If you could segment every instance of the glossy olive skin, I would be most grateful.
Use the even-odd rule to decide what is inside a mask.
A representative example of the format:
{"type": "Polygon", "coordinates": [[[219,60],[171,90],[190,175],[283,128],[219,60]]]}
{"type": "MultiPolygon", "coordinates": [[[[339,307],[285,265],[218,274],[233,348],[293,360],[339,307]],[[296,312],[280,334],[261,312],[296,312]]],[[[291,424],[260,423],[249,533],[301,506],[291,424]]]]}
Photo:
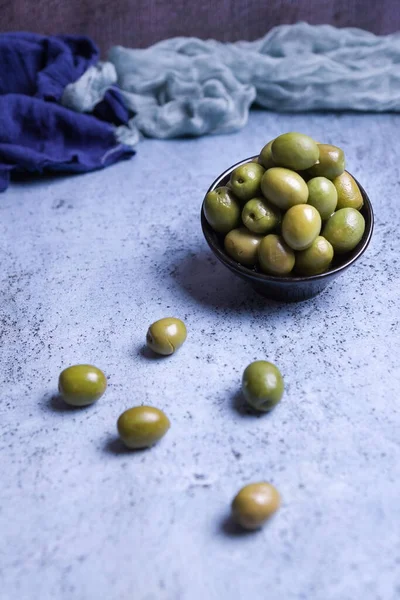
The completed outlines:
{"type": "Polygon", "coordinates": [[[243,374],[242,383],[242,392],[247,402],[253,409],[264,412],[270,411],[281,399],[284,392],[284,385],[282,376],[278,368],[272,363],[265,361],[256,361],[247,366],[243,374]]]}
{"type": "Polygon", "coordinates": [[[265,170],[260,164],[253,162],[249,162],[238,167],[232,172],[230,180],[230,185],[233,192],[236,197],[244,203],[260,194],[260,189],[261,179],[265,171],[265,170]]]}
{"type": "Polygon", "coordinates": [[[107,379],[103,372],[95,366],[84,364],[80,364],[69,367],[62,371],[59,377],[58,388],[60,393],[67,404],[78,407],[86,406],[92,404],[100,398],[105,392],[107,385],[107,379]]]}
{"type": "Polygon", "coordinates": [[[139,406],[127,410],[121,414],[117,422],[117,427],[120,438],[127,447],[131,449],[137,449],[150,447],[160,440],[166,433],[170,427],[170,421],[163,411],[153,407],[147,406],[139,406]]]}
{"type": "Polygon", "coordinates": [[[319,234],[321,230],[321,217],[317,209],[312,206],[307,204],[293,206],[286,212],[282,222],[282,235],[287,244],[294,250],[300,251],[308,248],[319,234]]]}
{"type": "Polygon", "coordinates": [[[356,182],[352,176],[345,170],[342,174],[334,179],[333,183],[337,191],[338,197],[337,210],[344,208],[353,208],[357,210],[361,209],[363,205],[363,198],[356,182]]]}
{"type": "Polygon", "coordinates": [[[295,255],[293,251],[286,243],[282,236],[274,234],[269,234],[262,239],[258,248],[258,258],[261,270],[265,273],[276,276],[285,276],[291,273],[295,263],[295,255]]]}
{"type": "Polygon", "coordinates": [[[362,214],[357,210],[353,208],[344,208],[335,212],[326,223],[324,228],[322,234],[332,245],[335,253],[340,254],[348,252],[354,249],[361,240],[365,230],[365,220],[362,214]]]}
{"type": "Polygon", "coordinates": [[[319,158],[319,151],[317,143],[310,136],[295,132],[289,132],[279,136],[272,142],[271,149],[272,158],[276,165],[295,170],[304,170],[309,168],[315,164],[319,158]]]}
{"type": "Polygon", "coordinates": [[[185,324],[179,319],[171,317],[167,317],[159,320],[152,324],[149,328],[146,337],[147,346],[155,353],[166,356],[172,354],[181,347],[185,341],[187,336],[187,332],[185,324]]]}
{"type": "Polygon", "coordinates": [[[241,208],[237,200],[229,188],[224,186],[217,188],[206,195],[204,202],[204,213],[207,220],[210,225],[216,232],[225,234],[237,227],[240,223],[241,208]]]}
{"type": "Polygon", "coordinates": [[[261,241],[263,236],[252,232],[243,227],[230,231],[225,238],[224,243],[225,250],[229,256],[242,265],[252,267],[257,263],[257,248],[261,241]]]}
{"type": "Polygon", "coordinates": [[[242,222],[248,229],[254,233],[261,234],[266,234],[272,231],[277,227],[281,220],[281,214],[278,208],[267,201],[262,197],[252,199],[245,204],[242,213],[242,222]]]}
{"type": "Polygon", "coordinates": [[[315,207],[320,214],[322,220],[327,220],[332,215],[336,208],[338,199],[337,191],[332,181],[324,177],[316,177],[309,180],[307,184],[309,191],[308,204],[315,207]]]}
{"type": "Polygon", "coordinates": [[[345,158],[343,150],[338,147],[328,144],[318,144],[319,154],[319,158],[318,163],[311,167],[308,172],[313,177],[325,177],[332,180],[343,172],[345,168],[345,158]]]}
{"type": "Polygon", "coordinates": [[[260,482],[247,485],[240,490],[233,500],[231,510],[233,520],[242,527],[249,530],[254,530],[259,528],[279,509],[281,502],[280,495],[276,488],[271,484],[266,482],[260,482]]]}
{"type": "Polygon", "coordinates": [[[258,160],[259,164],[260,164],[266,169],[268,169],[274,166],[276,166],[272,158],[272,153],[271,149],[273,141],[275,140],[271,140],[271,141],[263,147],[259,155],[258,160]]]}
{"type": "Polygon", "coordinates": [[[297,274],[308,276],[316,275],[327,271],[332,261],[334,255],[334,251],[332,246],[328,240],[321,236],[318,236],[314,241],[310,247],[305,250],[296,253],[295,270],[297,274]]]}
{"type": "Polygon", "coordinates": [[[308,198],[308,188],[306,183],[302,177],[293,171],[285,168],[278,167],[274,167],[267,170],[263,176],[261,182],[261,190],[265,198],[282,210],[286,210],[297,204],[303,204],[307,202],[308,198]]]}

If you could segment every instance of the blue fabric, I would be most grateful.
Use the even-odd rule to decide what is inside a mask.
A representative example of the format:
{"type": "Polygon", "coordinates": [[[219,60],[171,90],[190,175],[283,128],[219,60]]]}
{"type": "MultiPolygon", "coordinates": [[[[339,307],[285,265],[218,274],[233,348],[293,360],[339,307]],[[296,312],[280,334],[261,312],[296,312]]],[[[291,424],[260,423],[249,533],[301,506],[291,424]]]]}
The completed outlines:
{"type": "Polygon", "coordinates": [[[107,90],[103,100],[96,104],[92,112],[94,116],[101,120],[113,123],[116,125],[122,125],[128,122],[130,114],[128,109],[122,97],[120,91],[114,87],[107,90]]]}
{"type": "Polygon", "coordinates": [[[26,33],[0,34],[0,192],[8,186],[10,174],[14,169],[40,172],[44,170],[80,172],[101,168],[133,154],[132,148],[118,142],[115,126],[126,122],[128,114],[117,89],[109,89],[95,109],[96,116],[79,114],[59,104],[66,86],[80,78],[98,58],[98,50],[91,40],[85,37],[64,36],[56,37],[47,37],[26,33]]]}

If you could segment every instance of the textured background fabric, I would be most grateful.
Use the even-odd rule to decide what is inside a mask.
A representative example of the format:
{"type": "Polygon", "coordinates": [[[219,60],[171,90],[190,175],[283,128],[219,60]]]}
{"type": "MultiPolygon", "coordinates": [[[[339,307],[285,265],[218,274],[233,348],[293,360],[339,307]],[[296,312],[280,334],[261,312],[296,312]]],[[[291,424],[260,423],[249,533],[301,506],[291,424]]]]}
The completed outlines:
{"type": "MultiPolygon", "coordinates": [[[[315,109],[344,110],[400,111],[400,33],[382,36],[354,28],[337,28],[327,25],[314,26],[304,23],[275,27],[261,39],[251,42],[223,43],[213,40],[204,41],[194,38],[174,38],[163,41],[147,49],[131,49],[115,46],[109,52],[109,62],[91,69],[75,83],[70,84],[64,92],[63,103],[80,112],[89,110],[100,101],[105,90],[117,80],[127,106],[136,115],[129,123],[130,131],[134,131],[133,142],[138,140],[138,131],[149,137],[165,138],[231,132],[240,129],[247,121],[249,108],[253,102],[267,109],[296,112],[315,109]]],[[[121,141],[129,142],[125,134],[121,141]]]]}
{"type": "Polygon", "coordinates": [[[110,46],[116,44],[134,47],[144,47],[165,38],[184,35],[228,41],[243,39],[252,40],[258,38],[275,25],[305,21],[312,23],[327,23],[341,27],[359,27],[382,35],[400,30],[400,12],[398,0],[318,0],[220,0],[203,0],[199,2],[180,0],[91,0],[0,0],[0,31],[25,30],[48,34],[70,33],[90,35],[100,46],[104,56],[110,46]]]}

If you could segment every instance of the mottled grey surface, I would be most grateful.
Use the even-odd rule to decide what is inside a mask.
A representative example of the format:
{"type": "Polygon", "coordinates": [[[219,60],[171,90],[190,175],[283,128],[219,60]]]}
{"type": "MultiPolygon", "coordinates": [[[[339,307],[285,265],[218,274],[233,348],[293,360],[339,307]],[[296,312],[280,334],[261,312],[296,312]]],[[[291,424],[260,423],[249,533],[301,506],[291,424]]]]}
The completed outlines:
{"type": "Polygon", "coordinates": [[[399,494],[400,464],[399,429],[399,248],[400,115],[280,115],[254,111],[246,128],[236,135],[191,140],[142,142],[136,158],[95,174],[14,184],[0,199],[1,313],[1,400],[0,575],[2,600],[266,600],[396,600],[400,594],[399,494]],[[288,130],[299,130],[345,148],[349,167],[370,195],[376,214],[376,230],[368,253],[319,297],[296,306],[267,303],[214,260],[203,241],[198,219],[202,195],[215,176],[239,159],[255,154],[269,138],[288,130]],[[238,534],[226,521],[232,496],[245,483],[264,479],[274,482],[283,496],[283,508],[266,528],[254,534],[238,534]],[[238,393],[242,371],[249,362],[263,357],[278,363],[288,388],[281,405],[271,414],[257,418],[243,411],[238,393]],[[128,453],[116,441],[115,422],[122,409],[145,402],[166,410],[173,426],[161,443],[148,452],[128,453]],[[106,370],[110,388],[97,405],[81,410],[68,409],[54,397],[60,369],[77,362],[90,362],[106,370]],[[167,314],[184,318],[190,331],[186,345],[172,358],[153,360],[142,349],[148,323],[167,314]]]}

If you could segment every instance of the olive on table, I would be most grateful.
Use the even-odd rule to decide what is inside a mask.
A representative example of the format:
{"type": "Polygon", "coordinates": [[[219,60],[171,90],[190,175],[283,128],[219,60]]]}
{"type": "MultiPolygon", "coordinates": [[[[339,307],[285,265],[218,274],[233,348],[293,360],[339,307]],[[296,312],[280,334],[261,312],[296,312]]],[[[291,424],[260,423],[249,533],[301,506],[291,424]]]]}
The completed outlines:
{"type": "Polygon", "coordinates": [[[317,143],[310,137],[304,134],[293,132],[289,132],[279,136],[272,142],[271,149],[272,159],[276,165],[295,170],[304,170],[313,166],[319,160],[319,149],[317,143]]]}
{"type": "Polygon", "coordinates": [[[261,270],[267,274],[278,276],[287,276],[292,270],[295,263],[295,255],[293,251],[286,243],[282,236],[274,234],[269,234],[262,239],[258,248],[258,258],[261,270]]]}
{"type": "Polygon", "coordinates": [[[363,198],[360,190],[354,178],[345,170],[342,174],[334,179],[333,183],[337,191],[338,197],[337,210],[344,208],[353,208],[357,210],[361,209],[363,205],[363,198]]]}
{"type": "Polygon", "coordinates": [[[303,250],[309,247],[315,239],[320,233],[322,221],[319,213],[316,208],[308,204],[304,204],[294,206],[285,213],[282,223],[282,235],[287,244],[294,250],[303,250]]]}
{"type": "Polygon", "coordinates": [[[209,224],[215,232],[225,234],[237,227],[240,223],[241,208],[238,201],[230,190],[225,186],[221,186],[207,193],[204,203],[204,214],[209,224]]]}
{"type": "Polygon", "coordinates": [[[249,162],[237,167],[232,173],[230,179],[230,186],[233,192],[238,199],[244,202],[249,200],[255,197],[259,194],[260,190],[261,179],[265,171],[265,170],[260,164],[253,162],[249,162]]]}
{"type": "Polygon", "coordinates": [[[328,240],[321,236],[318,236],[313,242],[310,247],[302,251],[297,252],[295,258],[295,271],[299,274],[309,276],[316,275],[327,271],[332,261],[334,255],[334,251],[332,246],[328,240]]]}
{"type": "Polygon", "coordinates": [[[257,252],[258,246],[263,238],[263,236],[252,232],[245,227],[234,229],[226,235],[224,242],[225,249],[228,255],[236,261],[245,266],[253,267],[257,262],[257,252]]]}
{"type": "Polygon", "coordinates": [[[266,169],[268,169],[274,166],[276,166],[272,158],[272,154],[271,150],[272,144],[275,140],[271,140],[271,141],[263,147],[259,155],[258,160],[259,164],[260,164],[266,169]]]}
{"type": "Polygon", "coordinates": [[[167,317],[154,322],[149,328],[147,332],[146,339],[147,346],[154,352],[161,355],[170,355],[180,348],[185,341],[187,336],[187,332],[185,324],[179,319],[171,317],[167,317]]]}
{"type": "Polygon", "coordinates": [[[244,207],[242,213],[242,222],[251,232],[262,234],[266,234],[274,230],[280,222],[281,218],[281,214],[278,208],[261,197],[260,197],[249,200],[244,207]]]}
{"type": "Polygon", "coordinates": [[[107,385],[107,380],[105,374],[95,366],[86,364],[80,364],[71,366],[62,371],[59,377],[58,388],[61,395],[66,403],[72,406],[80,407],[92,404],[100,398],[105,392],[107,385]]]}
{"type": "Polygon", "coordinates": [[[292,170],[280,167],[273,167],[264,172],[261,182],[261,190],[265,198],[282,210],[286,210],[295,205],[307,203],[308,197],[308,188],[306,183],[302,177],[292,170]]]}
{"type": "Polygon", "coordinates": [[[274,364],[263,360],[252,362],[245,370],[242,379],[242,392],[247,402],[253,409],[264,412],[268,412],[281,400],[284,390],[284,384],[282,376],[279,370],[274,364]]]}
{"type": "Polygon", "coordinates": [[[138,406],[129,409],[122,413],[118,419],[117,423],[117,427],[120,438],[127,447],[131,449],[137,449],[150,447],[160,440],[166,433],[170,427],[170,421],[163,411],[154,407],[148,406],[138,406]]]}
{"type": "Polygon", "coordinates": [[[279,492],[273,485],[267,482],[260,482],[246,485],[238,492],[232,502],[231,511],[233,520],[245,529],[254,530],[259,528],[279,509],[281,501],[279,492]]]}
{"type": "Polygon", "coordinates": [[[361,240],[365,230],[365,220],[362,214],[357,210],[353,208],[342,208],[334,213],[327,222],[323,230],[322,234],[331,244],[336,254],[345,253],[354,249],[361,240]]]}
{"type": "Polygon", "coordinates": [[[336,188],[330,180],[324,177],[315,177],[306,182],[309,190],[308,204],[316,208],[320,214],[322,220],[327,220],[332,215],[336,208],[338,200],[338,196],[336,188]]]}

